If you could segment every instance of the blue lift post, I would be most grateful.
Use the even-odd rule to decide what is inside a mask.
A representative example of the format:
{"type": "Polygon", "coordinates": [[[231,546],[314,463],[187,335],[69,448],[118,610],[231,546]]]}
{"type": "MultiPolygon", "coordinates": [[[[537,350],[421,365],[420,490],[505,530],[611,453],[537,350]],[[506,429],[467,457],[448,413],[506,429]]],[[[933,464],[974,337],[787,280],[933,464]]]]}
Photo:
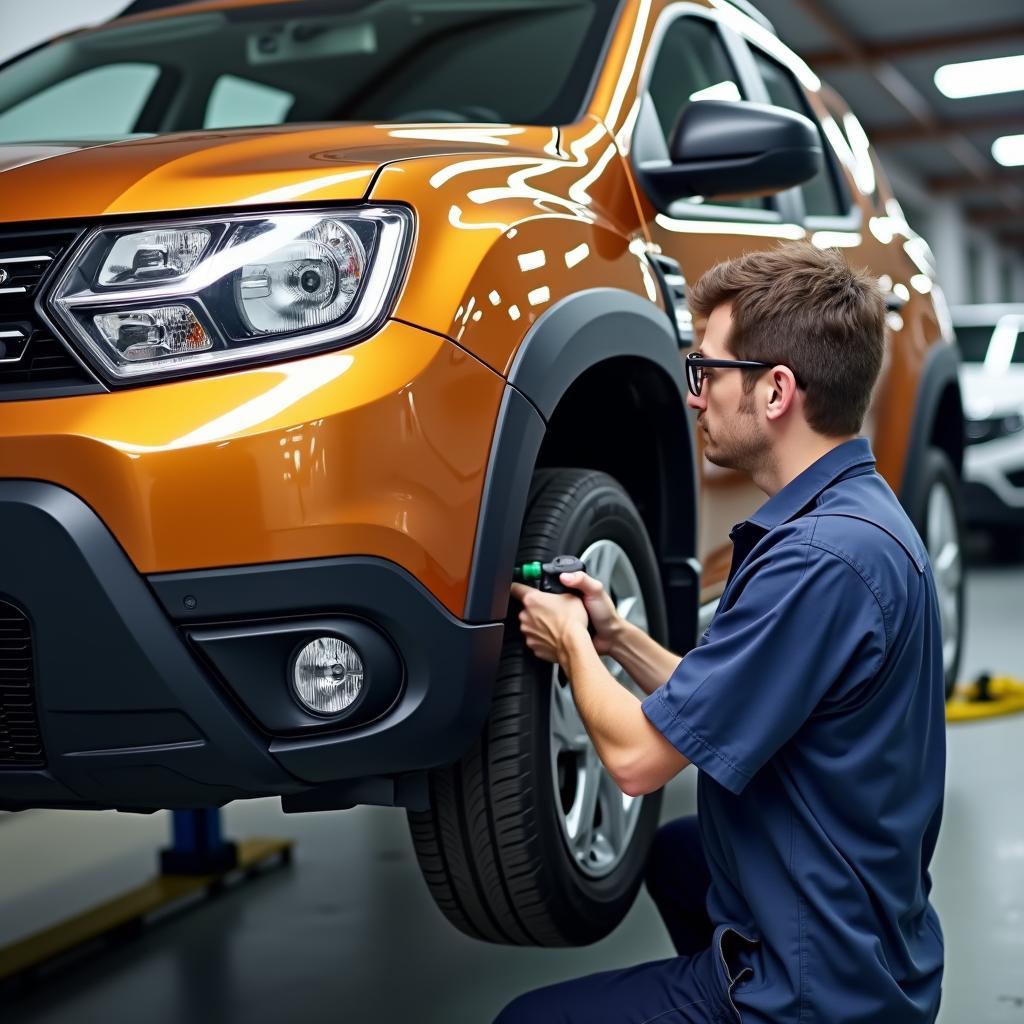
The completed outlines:
{"type": "Polygon", "coordinates": [[[70,952],[83,952],[98,945],[108,946],[140,932],[143,926],[170,906],[192,898],[192,906],[202,906],[203,899],[195,900],[196,895],[211,897],[221,893],[228,881],[252,878],[273,865],[282,866],[291,863],[293,840],[272,838],[254,838],[233,842],[223,840],[220,809],[172,811],[172,846],[160,851],[160,873],[144,884],[26,938],[0,948],[0,1005],[3,1001],[3,990],[10,984],[26,984],[41,976],[47,967],[70,952]]]}
{"type": "Polygon", "coordinates": [[[238,850],[236,844],[223,840],[220,809],[203,809],[199,810],[177,810],[172,812],[173,845],[159,852],[161,873],[165,875],[214,875],[226,873],[238,866],[238,850]]]}

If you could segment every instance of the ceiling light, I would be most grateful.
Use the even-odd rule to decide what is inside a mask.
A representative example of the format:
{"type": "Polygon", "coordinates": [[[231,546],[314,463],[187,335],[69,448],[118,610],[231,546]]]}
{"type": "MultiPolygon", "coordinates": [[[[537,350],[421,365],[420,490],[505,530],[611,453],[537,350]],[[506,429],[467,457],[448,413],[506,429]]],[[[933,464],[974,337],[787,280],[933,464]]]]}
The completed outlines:
{"type": "Polygon", "coordinates": [[[1024,90],[1024,55],[1013,56],[943,65],[934,73],[934,82],[939,91],[949,98],[961,98],[1024,90]]]}
{"type": "Polygon", "coordinates": [[[991,151],[994,159],[1003,166],[1024,166],[1024,134],[999,137],[993,143],[991,151]]]}

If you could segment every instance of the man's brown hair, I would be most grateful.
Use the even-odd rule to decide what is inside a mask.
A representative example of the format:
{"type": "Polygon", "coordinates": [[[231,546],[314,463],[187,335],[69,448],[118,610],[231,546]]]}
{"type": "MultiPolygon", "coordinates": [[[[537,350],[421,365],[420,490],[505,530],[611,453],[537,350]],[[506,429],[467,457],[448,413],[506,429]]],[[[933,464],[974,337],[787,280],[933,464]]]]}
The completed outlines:
{"type": "MultiPolygon", "coordinates": [[[[765,251],[752,252],[710,268],[689,292],[688,301],[695,316],[707,318],[718,305],[731,304],[732,325],[728,345],[734,358],[787,365],[806,389],[805,411],[808,424],[818,433],[834,438],[859,433],[881,367],[884,351],[885,303],[876,281],[866,270],[853,270],[837,249],[820,249],[808,242],[796,242],[765,251]]],[[[749,373],[744,386],[747,393],[753,390],[758,378],[749,373]]]]}

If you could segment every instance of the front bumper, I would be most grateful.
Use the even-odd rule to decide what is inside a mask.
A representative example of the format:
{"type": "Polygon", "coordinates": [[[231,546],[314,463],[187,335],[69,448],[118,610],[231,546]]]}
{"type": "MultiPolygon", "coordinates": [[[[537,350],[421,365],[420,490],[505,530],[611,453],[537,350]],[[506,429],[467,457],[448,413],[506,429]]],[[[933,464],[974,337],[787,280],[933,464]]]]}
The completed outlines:
{"type": "Polygon", "coordinates": [[[141,574],[170,573],[214,566],[240,566],[317,559],[348,551],[376,556],[406,569],[457,618],[463,616],[493,431],[505,386],[503,379],[450,341],[393,320],[372,337],[339,350],[270,365],[161,384],[72,397],[8,401],[0,388],[0,478],[54,481],[80,497],[97,514],[141,574]]]}
{"type": "MultiPolygon", "coordinates": [[[[278,794],[300,802],[343,780],[394,779],[457,759],[479,732],[488,711],[504,624],[467,625],[454,617],[404,569],[386,560],[368,557],[331,558],[142,577],[98,516],[74,494],[53,484],[18,480],[0,482],[0,599],[22,611],[31,628],[31,683],[44,763],[32,768],[0,763],[0,808],[55,806],[136,809],[215,806],[236,798],[278,794]],[[376,630],[396,652],[401,677],[391,706],[372,721],[347,725],[292,719],[280,735],[266,728],[267,714],[247,703],[253,679],[222,678],[192,638],[237,629],[295,628],[306,620],[355,621],[376,630]]],[[[265,699],[275,677],[286,694],[286,672],[265,664],[260,691],[265,699]]]]}

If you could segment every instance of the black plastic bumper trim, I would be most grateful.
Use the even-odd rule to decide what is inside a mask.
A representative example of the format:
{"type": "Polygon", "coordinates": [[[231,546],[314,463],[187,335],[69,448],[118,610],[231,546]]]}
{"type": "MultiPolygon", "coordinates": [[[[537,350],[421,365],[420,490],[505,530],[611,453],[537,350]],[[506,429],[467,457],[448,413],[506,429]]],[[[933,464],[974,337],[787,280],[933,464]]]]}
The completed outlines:
{"type": "Polygon", "coordinates": [[[0,590],[23,607],[31,620],[37,655],[36,700],[47,763],[46,770],[0,770],[0,808],[68,806],[150,810],[165,807],[211,807],[242,797],[297,794],[323,783],[417,771],[457,759],[478,734],[488,711],[504,623],[469,626],[449,614],[412,576],[391,563],[374,558],[344,558],[156,576],[147,584],[96,514],[73,493],[50,483],[0,480],[0,590]],[[397,705],[378,721],[342,732],[271,741],[258,730],[187,644],[186,624],[232,623],[304,615],[355,615],[374,623],[398,649],[408,677],[397,705]]]}
{"type": "Polygon", "coordinates": [[[239,703],[265,732],[272,735],[333,731],[352,728],[383,716],[392,706],[400,694],[404,675],[400,658],[385,637],[369,623],[349,617],[324,616],[189,631],[189,639],[214,666],[239,703]],[[292,680],[295,659],[301,646],[322,636],[335,637],[353,646],[364,663],[361,689],[351,704],[337,715],[315,715],[303,707],[293,693],[292,680]]]}
{"type": "Polygon", "coordinates": [[[451,615],[413,576],[392,562],[367,556],[346,557],[150,576],[148,581],[167,613],[183,625],[233,622],[285,615],[350,615],[364,618],[381,629],[395,645],[405,665],[406,682],[397,704],[381,719],[339,734],[275,739],[269,748],[277,760],[299,779],[312,783],[413,771],[452,762],[468,748],[482,726],[489,708],[505,623],[468,624],[451,615]]]}

